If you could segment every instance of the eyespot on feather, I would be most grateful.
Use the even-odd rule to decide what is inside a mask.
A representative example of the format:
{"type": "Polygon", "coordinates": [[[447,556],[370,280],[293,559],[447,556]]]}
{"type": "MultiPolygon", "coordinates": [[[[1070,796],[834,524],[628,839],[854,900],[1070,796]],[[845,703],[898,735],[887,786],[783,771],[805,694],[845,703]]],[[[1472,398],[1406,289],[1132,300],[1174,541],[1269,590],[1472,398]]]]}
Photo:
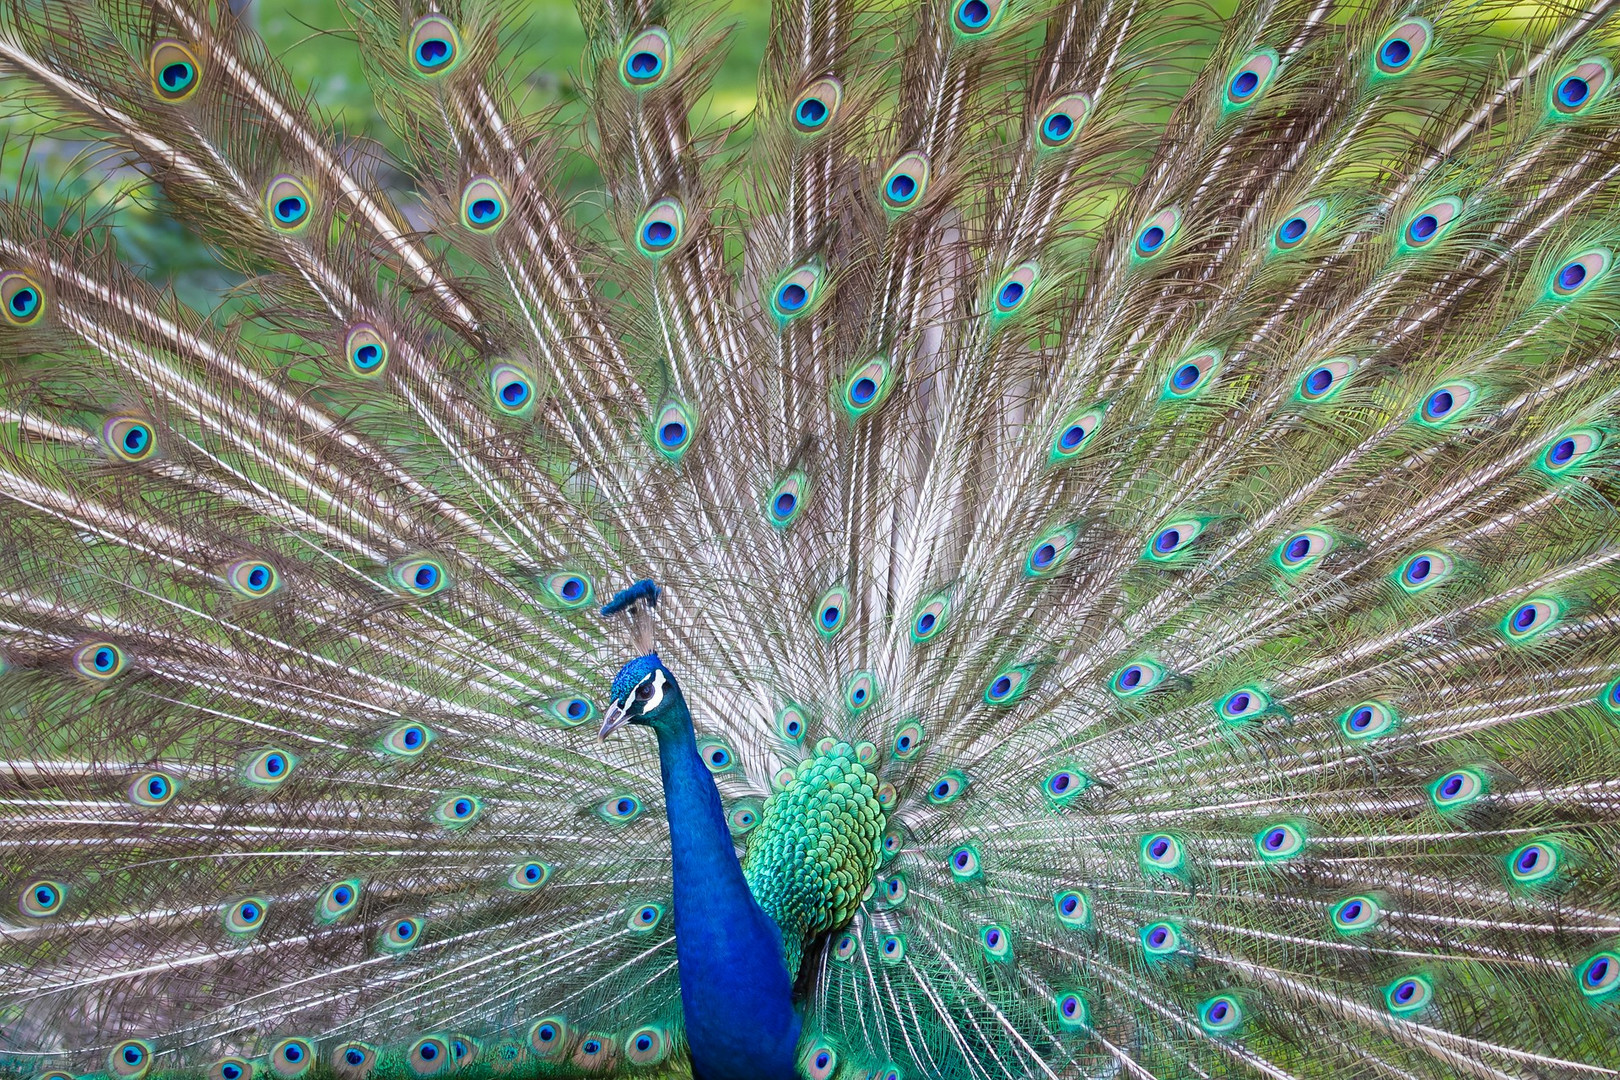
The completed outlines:
{"type": "Polygon", "coordinates": [[[297,233],[308,225],[312,217],[314,205],[314,197],[306,184],[297,178],[284,174],[275,177],[266,185],[264,196],[264,208],[267,220],[272,229],[285,233],[297,233]]]}
{"type": "Polygon", "coordinates": [[[531,860],[518,865],[508,874],[505,884],[511,889],[522,892],[533,891],[545,885],[553,874],[553,868],[548,864],[531,860]]]}
{"type": "Polygon", "coordinates": [[[1070,525],[1049,532],[1039,537],[1029,549],[1024,566],[1025,575],[1032,578],[1043,578],[1057,573],[1071,554],[1078,531],[1076,526],[1070,525]]]}
{"type": "Polygon", "coordinates": [[[1118,670],[1110,679],[1110,690],[1119,698],[1131,698],[1149,692],[1163,682],[1167,675],[1167,670],[1161,665],[1150,659],[1140,657],[1118,670]]]}
{"type": "Polygon", "coordinates": [[[109,1052],[106,1060],[109,1073],[121,1080],[138,1080],[146,1075],[151,1066],[153,1053],[153,1046],[144,1040],[136,1039],[128,1039],[118,1043],[109,1052]]]}
{"type": "Polygon", "coordinates": [[[635,229],[635,243],[638,251],[646,258],[656,260],[673,251],[681,244],[685,233],[685,215],[681,203],[673,198],[663,198],[653,203],[640,218],[635,229]]]}
{"type": "Polygon", "coordinates": [[[21,271],[7,271],[0,274],[0,314],[10,326],[21,328],[33,325],[39,321],[45,310],[45,294],[42,286],[30,275],[21,271]]]}
{"type": "Polygon", "coordinates": [[[1081,890],[1063,890],[1054,894],[1053,899],[1056,916],[1061,924],[1071,930],[1088,930],[1091,924],[1092,914],[1092,905],[1089,893],[1081,890]]]}
{"type": "Polygon", "coordinates": [[[18,908],[23,917],[34,919],[42,919],[51,917],[59,912],[67,896],[67,889],[61,883],[49,880],[37,880],[26,884],[19,895],[18,908]]]}
{"type": "Polygon", "coordinates": [[[127,790],[128,796],[131,802],[141,807],[154,808],[166,805],[174,799],[179,789],[179,782],[169,773],[154,770],[142,773],[132,780],[127,790]]]}
{"type": "Polygon", "coordinates": [[[954,802],[963,795],[969,784],[967,776],[958,770],[950,770],[940,776],[928,790],[927,799],[929,803],[938,806],[947,805],[954,802]]]}
{"type": "Polygon", "coordinates": [[[1155,533],[1144,551],[1143,558],[1152,562],[1170,562],[1187,555],[1193,542],[1205,529],[1204,523],[1196,519],[1181,519],[1167,524],[1155,533]]]}
{"type": "Polygon", "coordinates": [[[853,713],[859,714],[869,708],[879,698],[880,688],[875,673],[868,671],[857,671],[846,683],[844,693],[844,701],[847,708],[853,713]]]}
{"type": "Polygon", "coordinates": [[[844,91],[840,81],[829,75],[816,80],[795,99],[790,109],[790,122],[793,130],[803,135],[814,135],[827,130],[835,120],[843,102],[844,91]]]}
{"type": "Polygon", "coordinates": [[[1455,560],[1448,554],[1433,549],[1416,553],[1405,560],[1397,567],[1393,576],[1397,585],[1407,594],[1417,594],[1443,582],[1451,576],[1456,567],[1455,560]]]}
{"type": "Polygon", "coordinates": [[[986,685],[982,698],[986,704],[996,706],[1009,706],[1022,697],[1028,688],[1033,674],[1032,669],[1026,665],[1016,665],[1004,669],[993,676],[986,685]]]}
{"type": "Polygon", "coordinates": [[[997,283],[992,293],[992,315],[996,318],[1007,318],[1018,312],[1027,304],[1039,281],[1041,268],[1034,262],[1025,262],[1013,268],[997,283]]]}
{"type": "Polygon", "coordinates": [[[1411,975],[1398,978],[1386,986],[1384,993],[1385,1004],[1389,1011],[1396,1016],[1405,1017],[1421,1011],[1429,1005],[1433,996],[1433,985],[1427,978],[1421,975],[1411,975]]]}
{"type": "Polygon", "coordinates": [[[1139,229],[1134,240],[1133,255],[1138,260],[1152,259],[1167,249],[1179,230],[1183,216],[1179,208],[1171,207],[1159,211],[1139,229]]]}
{"type": "Polygon", "coordinates": [[[390,570],[390,576],[395,584],[413,596],[424,598],[440,592],[448,583],[448,576],[442,563],[432,558],[424,557],[396,563],[390,570]]]}
{"type": "Polygon", "coordinates": [[[221,910],[221,918],[226,931],[236,937],[244,937],[256,934],[262,929],[268,906],[268,902],[259,897],[248,897],[226,905],[221,910]]]}
{"type": "Polygon", "coordinates": [[[447,1072],[455,1068],[455,1060],[446,1037],[434,1034],[418,1038],[406,1052],[406,1064],[415,1077],[433,1077],[447,1072]]]}
{"type": "Polygon", "coordinates": [[[1564,431],[1547,444],[1535,463],[1541,471],[1552,476],[1562,476],[1580,468],[1593,454],[1604,446],[1605,436],[1601,429],[1592,427],[1579,427],[1564,431]]]}
{"type": "Polygon", "coordinates": [[[1613,265],[1613,254],[1606,248],[1592,248],[1566,259],[1552,275],[1548,282],[1549,297],[1556,301],[1567,301],[1578,297],[1606,277],[1613,265]]]}
{"type": "Polygon", "coordinates": [[[1056,464],[1074,459],[1089,445],[1088,441],[1103,421],[1105,410],[1100,404],[1070,417],[1060,423],[1054,435],[1048,459],[1049,464],[1056,464]]]}
{"type": "Polygon", "coordinates": [[[875,410],[886,398],[892,386],[894,372],[890,362],[885,356],[878,356],[857,365],[844,380],[841,390],[841,403],[852,420],[857,420],[875,410]]]}
{"type": "Polygon", "coordinates": [[[1442,814],[1449,814],[1474,804],[1489,793],[1489,775],[1479,769],[1464,767],[1443,774],[1428,785],[1427,791],[1432,806],[1442,814]]]}
{"type": "Polygon", "coordinates": [[[944,630],[952,606],[948,594],[937,594],[922,602],[911,620],[910,635],[913,645],[920,645],[933,639],[944,630]]]}
{"type": "Polygon", "coordinates": [[[1341,934],[1354,935],[1374,929],[1380,920],[1383,912],[1380,904],[1373,896],[1355,895],[1336,902],[1330,909],[1329,917],[1332,927],[1341,934]]]}
{"type": "Polygon", "coordinates": [[[1275,548],[1272,555],[1273,564],[1286,573],[1298,573],[1314,566],[1335,547],[1335,540],[1331,535],[1320,530],[1306,529],[1291,535],[1275,548]]]}
{"type": "Polygon", "coordinates": [[[421,936],[424,929],[424,921],[413,917],[398,917],[387,923],[379,940],[379,946],[385,953],[398,954],[406,952],[415,947],[421,936]]]}
{"type": "Polygon", "coordinates": [[[352,1041],[341,1044],[334,1048],[330,1056],[330,1066],[334,1074],[342,1080],[365,1080],[377,1064],[377,1048],[362,1042],[352,1041]]]}
{"type": "Polygon", "coordinates": [[[193,47],[179,40],[164,39],[154,42],[148,54],[149,85],[158,100],[167,104],[177,104],[187,100],[195,94],[201,83],[202,65],[193,47]]]}
{"type": "Polygon", "coordinates": [[[1063,149],[1074,145],[1093,109],[1093,102],[1090,96],[1084,93],[1069,93],[1050,103],[1037,117],[1035,126],[1037,143],[1042,153],[1063,149]]]}
{"type": "Polygon", "coordinates": [[[315,912],[318,921],[327,925],[335,924],[347,918],[357,907],[361,893],[361,883],[359,879],[345,879],[331,884],[322,892],[317,900],[315,912]]]}
{"type": "Polygon", "coordinates": [[[1289,251],[1300,247],[1311,237],[1324,216],[1326,203],[1318,200],[1302,204],[1286,214],[1273,231],[1271,242],[1274,252],[1289,251]]]}
{"type": "Polygon", "coordinates": [[[791,702],[785,705],[776,717],[776,731],[785,741],[796,745],[802,741],[807,730],[807,723],[803,708],[791,702]]]}
{"type": "Polygon", "coordinates": [[[478,234],[491,234],[503,224],[509,214],[509,201],[506,193],[498,181],[488,176],[479,176],[474,178],[464,187],[460,204],[460,220],[464,227],[478,234]]]}
{"type": "Polygon", "coordinates": [[[581,572],[563,570],[549,573],[540,582],[545,603],[550,607],[569,611],[578,610],[592,604],[594,597],[594,580],[588,575],[581,572]]]}
{"type": "Polygon", "coordinates": [[[1540,635],[1557,623],[1562,613],[1562,605],[1553,597],[1537,596],[1528,599],[1515,606],[1503,619],[1499,627],[1502,634],[1510,641],[1517,643],[1527,642],[1540,635]]]}
{"type": "Polygon", "coordinates": [[[1272,49],[1263,49],[1251,54],[1233,70],[1226,83],[1225,106],[1228,111],[1249,107],[1262,96],[1274,78],[1279,66],[1279,55],[1272,49]]]}
{"type": "Polygon", "coordinates": [[[1407,219],[1400,233],[1399,247],[1406,251],[1420,250],[1431,246],[1448,234],[1464,208],[1461,200],[1454,197],[1445,197],[1425,205],[1407,219]]]}
{"type": "Polygon", "coordinates": [[[1149,875],[1162,874],[1178,876],[1186,870],[1186,858],[1184,848],[1180,839],[1168,833],[1152,833],[1142,837],[1138,847],[1139,863],[1143,871],[1149,875]]]}
{"type": "Polygon", "coordinates": [[[841,586],[834,586],[825,593],[817,603],[813,620],[816,631],[823,640],[831,640],[847,623],[850,598],[846,589],[841,586]]]}
{"type": "Polygon", "coordinates": [[[527,1041],[530,1049],[543,1060],[554,1060],[566,1056],[571,1040],[571,1030],[566,1020],[560,1016],[549,1016],[534,1022],[529,1029],[527,1041]]]}
{"type": "Polygon", "coordinates": [[[249,757],[243,764],[241,775],[244,782],[256,787],[272,789],[283,783],[294,771],[298,763],[297,757],[279,749],[265,749],[249,757]]]}
{"type": "Polygon", "coordinates": [[[419,756],[437,737],[433,730],[422,724],[414,722],[407,722],[390,729],[382,738],[380,748],[386,753],[405,758],[413,758],[419,756]]]}
{"type": "Polygon", "coordinates": [[[73,655],[73,666],[80,675],[94,681],[107,681],[122,673],[126,665],[125,655],[119,647],[109,642],[93,641],[78,648],[73,655]]]}
{"type": "Polygon", "coordinates": [[[644,1066],[661,1063],[669,1056],[672,1046],[672,1040],[667,1030],[659,1025],[647,1025],[633,1031],[625,1038],[624,1051],[626,1057],[633,1065],[644,1066]]]}
{"type": "Polygon", "coordinates": [[[140,417],[118,414],[105,419],[102,429],[102,442],[116,460],[131,464],[140,463],[150,458],[157,449],[156,435],[150,422],[140,417]]]}
{"type": "Polygon", "coordinates": [[[631,911],[626,925],[631,930],[638,933],[648,933],[656,929],[660,924],[666,912],[662,904],[648,902],[634,907],[631,911]]]}
{"type": "Polygon", "coordinates": [[[1138,940],[1146,960],[1150,963],[1161,962],[1177,953],[1183,948],[1185,941],[1180,926],[1169,921],[1159,921],[1143,927],[1138,931],[1138,940]]]}
{"type": "Polygon", "coordinates": [[[270,595],[280,588],[281,582],[279,574],[273,566],[267,562],[249,559],[236,562],[226,568],[225,577],[226,583],[241,596],[250,599],[259,599],[270,595]]]}
{"type": "Polygon", "coordinates": [[[499,412],[511,416],[526,416],[532,413],[536,396],[536,380],[532,372],[524,365],[508,361],[502,361],[492,365],[489,377],[489,385],[492,401],[499,412]]]}
{"type": "Polygon", "coordinates": [[[1434,37],[1433,27],[1428,21],[1420,18],[1408,18],[1391,29],[1373,50],[1373,71],[1378,75],[1386,76],[1403,75],[1411,72],[1428,49],[1434,37]]]}
{"type": "Polygon", "coordinates": [[[237,1057],[226,1057],[214,1062],[206,1071],[206,1080],[251,1080],[253,1073],[253,1065],[247,1060],[237,1057]]]}
{"type": "Polygon", "coordinates": [[[1437,427],[1448,425],[1464,417],[1475,403],[1477,391],[1473,384],[1462,381],[1444,383],[1430,391],[1424,398],[1413,419],[1424,426],[1437,427]]]}
{"type": "Polygon", "coordinates": [[[348,372],[353,375],[365,378],[377,376],[385,370],[390,351],[387,341],[374,325],[362,322],[354,324],[347,332],[344,343],[344,354],[348,372]]]}
{"type": "Polygon", "coordinates": [[[622,793],[609,797],[599,804],[597,811],[600,817],[612,824],[626,824],[635,819],[640,814],[642,807],[641,801],[632,794],[622,793]]]}
{"type": "Polygon", "coordinates": [[[699,740],[698,749],[699,755],[705,766],[711,774],[720,775],[734,771],[736,763],[735,753],[723,740],[712,737],[699,740]]]}
{"type": "Polygon", "coordinates": [[[786,528],[797,518],[802,510],[804,500],[809,492],[808,478],[803,472],[795,471],[783,478],[766,494],[765,507],[767,520],[776,528],[786,528]]]}
{"type": "Polygon", "coordinates": [[[461,39],[455,27],[448,19],[438,15],[430,15],[422,17],[414,24],[407,40],[407,49],[413,68],[420,77],[433,78],[448,74],[459,65],[463,54],[461,39]]]}
{"type": "Polygon", "coordinates": [[[692,446],[695,432],[695,417],[682,402],[671,400],[663,405],[653,423],[652,440],[656,451],[670,462],[678,462],[692,446]]]}
{"type": "Polygon", "coordinates": [[[451,793],[440,798],[434,807],[431,816],[435,822],[446,829],[458,830],[474,824],[481,816],[484,808],[481,800],[474,796],[462,793],[451,793]]]}
{"type": "Polygon", "coordinates": [[[1588,113],[1607,96],[1614,75],[1610,63],[1602,57],[1589,57],[1555,76],[1551,82],[1547,102],[1550,117],[1557,119],[1572,119],[1588,113]]]}
{"type": "Polygon", "coordinates": [[[1076,991],[1058,991],[1053,997],[1053,1005],[1059,1026],[1066,1031],[1081,1031],[1090,1027],[1090,1010],[1085,998],[1076,991]]]}
{"type": "Polygon", "coordinates": [[[1241,688],[1230,693],[1214,703],[1216,714],[1225,724],[1241,724],[1266,711],[1271,705],[1269,698],[1263,691],[1251,686],[1241,688]]]}
{"type": "Polygon", "coordinates": [[[624,85],[636,90],[652,89],[666,80],[673,64],[674,52],[670,37],[663,28],[654,26],[644,30],[633,38],[620,56],[619,76],[624,85]]]}
{"type": "Polygon", "coordinates": [[[1344,736],[1354,742],[1369,741],[1391,733],[1398,725],[1398,717],[1393,708],[1381,701],[1369,699],[1353,706],[1339,717],[1339,727],[1344,736]]]}
{"type": "Polygon", "coordinates": [[[1167,376],[1162,395],[1164,400],[1174,400],[1190,398],[1205,389],[1210,382],[1223,356],[1222,349],[1205,348],[1196,351],[1175,362],[1167,376]]]}
{"type": "Polygon", "coordinates": [[[1200,1027],[1208,1034],[1216,1036],[1224,1036],[1234,1034],[1243,1024],[1245,1017],[1239,997],[1228,994],[1219,994],[1202,1001],[1198,1008],[1198,1019],[1200,1027]]]}
{"type": "Polygon", "coordinates": [[[918,206],[923,202],[928,184],[930,172],[928,158],[922,153],[914,151],[902,155],[891,165],[880,182],[879,188],[881,200],[885,210],[892,214],[904,213],[918,206]]]}
{"type": "Polygon", "coordinates": [[[1278,822],[1260,829],[1253,838],[1257,854],[1263,863],[1277,863],[1293,859],[1303,854],[1306,848],[1307,836],[1305,829],[1296,822],[1278,822]]]}
{"type": "Polygon", "coordinates": [[[951,5],[951,27],[960,38],[971,40],[980,39],[989,35],[999,25],[1009,0],[947,0],[951,5]]]}

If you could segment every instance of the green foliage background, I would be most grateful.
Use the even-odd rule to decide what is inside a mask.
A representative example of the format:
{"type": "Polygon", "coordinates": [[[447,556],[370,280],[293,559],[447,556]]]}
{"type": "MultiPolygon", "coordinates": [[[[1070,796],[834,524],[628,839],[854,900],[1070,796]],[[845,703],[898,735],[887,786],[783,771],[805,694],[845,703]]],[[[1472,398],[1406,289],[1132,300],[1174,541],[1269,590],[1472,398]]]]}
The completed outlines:
{"type": "MultiPolygon", "coordinates": [[[[172,283],[185,300],[206,310],[215,306],[235,280],[219,269],[207,248],[168,215],[160,193],[133,170],[112,168],[93,145],[34,136],[29,115],[0,109],[0,130],[7,138],[0,152],[0,174],[15,197],[32,198],[26,189],[37,184],[48,214],[55,217],[80,198],[89,211],[110,211],[120,252],[156,283],[172,283]]],[[[253,0],[243,11],[299,87],[351,137],[373,139],[397,162],[403,158],[400,143],[376,109],[339,0],[253,0]]],[[[576,10],[571,0],[510,0],[502,34],[512,79],[527,107],[583,111],[578,87],[585,40],[576,10]]],[[[753,108],[755,85],[769,24],[769,0],[729,0],[721,19],[738,27],[710,94],[698,109],[710,120],[746,117],[753,108]]],[[[589,163],[581,158],[576,186],[584,191],[595,183],[589,163]]],[[[408,188],[408,178],[401,174],[396,183],[408,188]]]]}

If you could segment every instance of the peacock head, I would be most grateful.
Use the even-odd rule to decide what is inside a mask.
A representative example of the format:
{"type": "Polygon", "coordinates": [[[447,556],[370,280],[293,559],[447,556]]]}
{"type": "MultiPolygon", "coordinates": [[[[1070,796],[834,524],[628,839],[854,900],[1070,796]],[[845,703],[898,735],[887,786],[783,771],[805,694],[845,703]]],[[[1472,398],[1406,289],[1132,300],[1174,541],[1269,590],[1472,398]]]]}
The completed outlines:
{"type": "Polygon", "coordinates": [[[611,698],[600,732],[602,740],[626,724],[641,724],[657,728],[665,724],[677,724],[688,719],[684,698],[672,674],[661,662],[656,653],[650,653],[629,662],[616,673],[610,692],[611,698]]]}

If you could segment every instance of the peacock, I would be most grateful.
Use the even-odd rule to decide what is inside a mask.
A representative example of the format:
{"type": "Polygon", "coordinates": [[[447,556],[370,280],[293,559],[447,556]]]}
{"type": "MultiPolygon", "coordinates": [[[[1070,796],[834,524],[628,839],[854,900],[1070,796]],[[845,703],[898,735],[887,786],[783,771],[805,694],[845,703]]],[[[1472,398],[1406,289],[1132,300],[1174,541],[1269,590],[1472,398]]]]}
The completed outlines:
{"type": "Polygon", "coordinates": [[[1620,4],[1610,0],[777,0],[751,113],[721,112],[711,93],[734,30],[703,0],[581,0],[577,99],[537,99],[510,0],[343,0],[343,30],[397,151],[326,112],[227,0],[7,0],[0,12],[0,85],[12,117],[80,152],[67,190],[9,150],[0,240],[0,1072],[13,1080],[376,1080],[666,1076],[716,1080],[1620,1077],[1620,4]],[[234,284],[212,300],[186,299],[127,242],[128,205],[177,223],[234,284]]]}

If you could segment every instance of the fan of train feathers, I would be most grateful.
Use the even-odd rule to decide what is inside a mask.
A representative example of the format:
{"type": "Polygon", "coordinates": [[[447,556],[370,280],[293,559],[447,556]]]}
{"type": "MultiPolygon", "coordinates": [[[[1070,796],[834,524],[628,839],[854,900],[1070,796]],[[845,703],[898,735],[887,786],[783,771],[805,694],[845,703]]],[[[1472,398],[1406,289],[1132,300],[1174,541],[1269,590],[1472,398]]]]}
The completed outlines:
{"type": "Polygon", "coordinates": [[[0,19],[0,59],[11,106],[139,174],[244,284],[218,312],[198,313],[119,263],[116,230],[92,214],[47,215],[24,182],[0,208],[0,1074],[59,1078],[693,1075],[677,971],[669,831],[652,740],[596,737],[627,644],[595,609],[635,578],[659,582],[658,651],[680,677],[737,846],[799,826],[792,796],[832,761],[881,812],[834,923],[805,940],[795,988],[808,1078],[1620,1076],[1620,476],[1620,87],[1615,0],[1163,4],[1153,0],[781,0],[747,124],[709,120],[704,100],[726,44],[723,11],[666,0],[582,0],[581,123],[528,107],[495,1],[351,0],[345,13],[377,103],[407,149],[408,196],[389,192],[383,156],[324,117],[229,6],[182,0],[9,0],[0,19]],[[579,196],[579,156],[594,158],[602,190],[579,196]]]}

